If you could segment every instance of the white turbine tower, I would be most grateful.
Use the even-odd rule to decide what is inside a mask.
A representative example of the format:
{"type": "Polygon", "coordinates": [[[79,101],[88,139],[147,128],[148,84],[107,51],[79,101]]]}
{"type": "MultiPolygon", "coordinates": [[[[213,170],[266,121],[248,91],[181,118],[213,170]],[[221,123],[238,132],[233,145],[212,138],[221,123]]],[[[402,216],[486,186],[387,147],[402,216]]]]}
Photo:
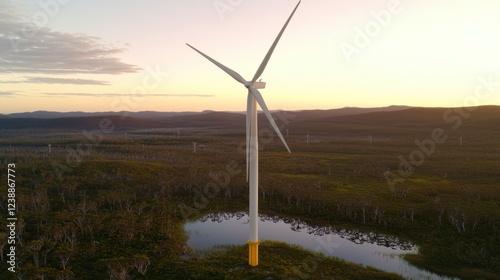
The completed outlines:
{"type": "Polygon", "coordinates": [[[299,1],[267,53],[260,65],[251,81],[245,80],[241,75],[211,58],[205,54],[188,44],[187,45],[217,66],[248,89],[247,102],[246,125],[246,144],[247,180],[249,180],[249,192],[250,196],[249,209],[249,222],[250,226],[249,239],[249,265],[254,266],[258,266],[258,246],[260,241],[258,239],[258,139],[257,116],[257,103],[258,103],[274,129],[289,152],[291,151],[276,124],[261,94],[258,90],[265,88],[265,82],[257,82],[264,71],[276,46],[290,21],[301,2],[299,1]]]}

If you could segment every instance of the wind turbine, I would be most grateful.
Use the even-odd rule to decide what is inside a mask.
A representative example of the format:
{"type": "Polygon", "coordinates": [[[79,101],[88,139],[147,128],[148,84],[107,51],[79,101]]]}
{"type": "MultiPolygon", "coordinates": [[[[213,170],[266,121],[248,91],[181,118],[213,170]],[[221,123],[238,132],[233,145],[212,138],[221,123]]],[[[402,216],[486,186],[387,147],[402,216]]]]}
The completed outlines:
{"type": "Polygon", "coordinates": [[[264,71],[276,46],[290,21],[301,2],[299,1],[267,53],[260,65],[251,81],[245,80],[241,75],[229,68],[216,61],[192,46],[187,44],[191,48],[210,61],[248,89],[247,101],[246,124],[246,151],[247,173],[247,181],[249,181],[249,193],[250,197],[249,208],[249,222],[250,226],[248,243],[249,245],[249,265],[254,266],[258,266],[258,246],[260,242],[258,239],[258,139],[257,116],[257,103],[259,104],[267,118],[290,154],[290,149],[277,126],[259,90],[265,88],[265,82],[257,82],[264,71]]]}

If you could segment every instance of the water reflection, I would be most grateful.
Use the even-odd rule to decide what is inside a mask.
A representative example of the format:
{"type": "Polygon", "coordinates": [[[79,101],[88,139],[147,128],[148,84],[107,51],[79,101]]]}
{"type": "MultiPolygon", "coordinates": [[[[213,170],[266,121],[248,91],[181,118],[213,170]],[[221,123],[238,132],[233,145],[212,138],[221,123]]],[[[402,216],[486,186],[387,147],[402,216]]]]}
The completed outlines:
{"type": "MultiPolygon", "coordinates": [[[[416,246],[409,242],[401,240],[396,237],[384,234],[369,232],[370,233],[365,233],[358,230],[338,229],[335,227],[327,227],[312,225],[298,219],[286,217],[259,215],[260,221],[263,222],[284,223],[290,225],[290,229],[295,232],[305,232],[310,235],[321,236],[333,234],[357,244],[362,244],[367,243],[402,251],[416,252],[416,246]]],[[[235,213],[217,213],[206,215],[198,221],[204,223],[208,221],[219,223],[230,220],[234,218],[237,221],[245,218],[242,224],[248,224],[248,215],[244,212],[239,212],[235,213]]]]}
{"type": "MultiPolygon", "coordinates": [[[[419,252],[417,246],[409,242],[390,235],[371,232],[362,232],[357,230],[337,228],[333,226],[325,227],[310,224],[298,219],[286,217],[259,215],[259,237],[261,241],[268,240],[276,240],[297,245],[307,249],[367,266],[372,266],[387,271],[397,273],[409,279],[452,279],[437,275],[413,266],[400,257],[403,254],[419,252]]],[[[218,213],[207,215],[195,222],[186,223],[185,230],[190,235],[187,245],[193,248],[202,250],[211,248],[217,245],[245,245],[248,238],[248,215],[242,211],[234,213],[218,213]]]]}

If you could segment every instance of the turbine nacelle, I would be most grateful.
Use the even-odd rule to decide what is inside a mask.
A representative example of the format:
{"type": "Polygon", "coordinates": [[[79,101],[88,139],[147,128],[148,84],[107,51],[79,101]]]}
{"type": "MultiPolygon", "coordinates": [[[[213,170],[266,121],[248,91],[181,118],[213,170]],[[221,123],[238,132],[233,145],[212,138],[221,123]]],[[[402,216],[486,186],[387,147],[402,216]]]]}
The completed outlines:
{"type": "Polygon", "coordinates": [[[253,84],[253,88],[258,89],[265,89],[266,84],[265,82],[257,81],[259,82],[254,82],[253,84]]]}
{"type": "Polygon", "coordinates": [[[257,82],[253,82],[253,83],[250,81],[248,81],[244,83],[244,85],[246,88],[250,88],[251,87],[255,89],[265,89],[266,83],[264,82],[259,81],[257,82]]]}

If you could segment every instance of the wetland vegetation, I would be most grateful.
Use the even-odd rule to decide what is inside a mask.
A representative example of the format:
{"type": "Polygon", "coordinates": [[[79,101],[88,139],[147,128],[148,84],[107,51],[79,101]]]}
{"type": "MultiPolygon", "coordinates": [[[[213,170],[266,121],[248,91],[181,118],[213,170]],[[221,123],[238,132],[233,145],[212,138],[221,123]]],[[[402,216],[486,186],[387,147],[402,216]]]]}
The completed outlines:
{"type": "MultiPolygon", "coordinates": [[[[2,262],[1,279],[158,279],[403,279],[400,276],[334,259],[279,242],[264,242],[259,249],[261,264],[255,268],[247,267],[247,245],[218,247],[201,255],[185,246],[188,237],[183,227],[185,222],[195,220],[211,213],[247,211],[248,193],[245,175],[244,134],[244,115],[210,112],[200,115],[148,120],[113,117],[102,117],[36,121],[37,126],[30,126],[28,120],[0,118],[0,160],[3,166],[0,179],[7,182],[7,164],[14,163],[16,167],[16,254],[17,268],[15,274],[7,270],[8,231],[0,233],[2,262]],[[192,142],[199,144],[194,153],[192,142]]],[[[391,235],[418,245],[420,253],[404,257],[413,264],[439,274],[466,279],[497,279],[500,274],[500,128],[500,107],[480,107],[458,120],[459,112],[452,110],[447,119],[442,116],[450,109],[415,108],[396,111],[334,116],[318,112],[289,113],[295,116],[280,123],[292,151],[289,155],[262,121],[260,142],[260,211],[266,215],[295,218],[317,224],[391,235]]],[[[6,220],[7,185],[1,184],[2,220],[6,220]]]]}

